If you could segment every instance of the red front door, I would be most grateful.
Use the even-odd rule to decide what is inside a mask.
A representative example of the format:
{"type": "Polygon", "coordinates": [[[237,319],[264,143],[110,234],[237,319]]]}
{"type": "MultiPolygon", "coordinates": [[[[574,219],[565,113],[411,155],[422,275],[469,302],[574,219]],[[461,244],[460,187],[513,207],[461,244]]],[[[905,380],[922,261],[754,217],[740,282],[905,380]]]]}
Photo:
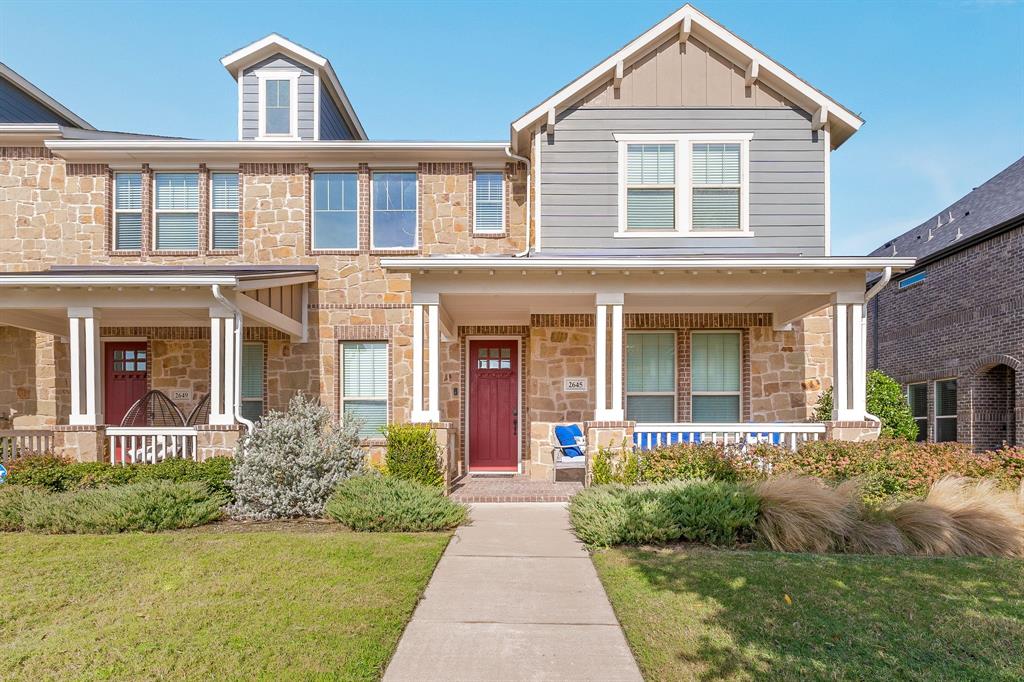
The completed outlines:
{"type": "Polygon", "coordinates": [[[105,384],[104,419],[107,424],[119,425],[129,408],[147,392],[147,375],[149,364],[146,342],[109,342],[104,345],[105,384]]]}
{"type": "Polygon", "coordinates": [[[469,468],[478,471],[516,471],[518,467],[519,416],[518,411],[519,388],[518,371],[519,360],[516,340],[471,340],[469,346],[469,468]]]}

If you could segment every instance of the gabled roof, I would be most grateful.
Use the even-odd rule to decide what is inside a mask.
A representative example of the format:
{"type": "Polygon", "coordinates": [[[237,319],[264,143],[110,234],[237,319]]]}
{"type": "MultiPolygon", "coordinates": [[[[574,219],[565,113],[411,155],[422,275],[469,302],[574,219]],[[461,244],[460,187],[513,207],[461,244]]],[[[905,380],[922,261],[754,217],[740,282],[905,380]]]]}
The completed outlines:
{"type": "Polygon", "coordinates": [[[517,119],[511,126],[513,142],[523,132],[544,121],[548,114],[574,105],[596,85],[614,77],[621,77],[624,68],[637,61],[659,45],[671,34],[678,34],[683,42],[692,35],[745,70],[748,78],[762,81],[787,98],[813,115],[817,125],[830,124],[832,147],[837,147],[860,128],[863,120],[847,108],[798,77],[786,68],[702,13],[690,4],[686,4],[644,33],[517,119]]]}
{"type": "Polygon", "coordinates": [[[951,252],[957,250],[959,245],[967,245],[998,231],[1009,222],[1024,215],[1024,156],[1008,167],[949,206],[941,210],[938,214],[874,250],[870,256],[906,256],[924,259],[940,252],[951,252]]]}
{"type": "Polygon", "coordinates": [[[37,103],[60,118],[77,127],[86,130],[96,130],[93,126],[59,102],[47,94],[6,65],[0,62],[0,76],[37,103]]]}
{"type": "Polygon", "coordinates": [[[369,139],[334,70],[328,59],[276,33],[272,33],[221,58],[221,64],[238,80],[243,69],[276,53],[280,53],[305,64],[318,72],[328,91],[334,99],[346,121],[350,126],[356,139],[369,139]]]}

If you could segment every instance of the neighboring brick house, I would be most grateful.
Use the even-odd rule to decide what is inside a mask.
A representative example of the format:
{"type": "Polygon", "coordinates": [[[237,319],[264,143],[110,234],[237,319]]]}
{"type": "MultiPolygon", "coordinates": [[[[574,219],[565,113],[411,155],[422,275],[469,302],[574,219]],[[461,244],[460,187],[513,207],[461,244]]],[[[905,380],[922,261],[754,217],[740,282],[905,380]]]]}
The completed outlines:
{"type": "Polygon", "coordinates": [[[888,267],[900,272],[914,263],[905,257],[832,257],[829,248],[829,156],[862,125],[858,117],[687,4],[511,124],[508,142],[384,142],[369,140],[331,65],[323,56],[273,34],[221,60],[238,83],[238,140],[210,142],[97,132],[28,83],[12,81],[7,95],[36,103],[32,115],[0,119],[0,392],[0,412],[14,430],[53,433],[54,449],[84,459],[227,453],[243,427],[299,392],[316,395],[337,414],[358,417],[374,457],[381,455],[380,424],[410,421],[431,424],[448,450],[448,472],[517,472],[539,478],[552,476],[551,430],[557,423],[582,422],[593,444],[631,437],[795,440],[825,437],[826,426],[806,423],[821,389],[836,384],[835,437],[863,437],[876,431],[865,412],[862,320],[865,275],[888,267]],[[122,423],[127,408],[150,388],[164,392],[194,424],[122,423]]]}
{"type": "Polygon", "coordinates": [[[918,259],[915,267],[885,286],[868,306],[869,365],[888,373],[904,385],[919,425],[919,440],[960,441],[982,450],[1024,444],[1024,236],[1024,157],[933,217],[875,250],[872,256],[910,256],[918,259]]]}

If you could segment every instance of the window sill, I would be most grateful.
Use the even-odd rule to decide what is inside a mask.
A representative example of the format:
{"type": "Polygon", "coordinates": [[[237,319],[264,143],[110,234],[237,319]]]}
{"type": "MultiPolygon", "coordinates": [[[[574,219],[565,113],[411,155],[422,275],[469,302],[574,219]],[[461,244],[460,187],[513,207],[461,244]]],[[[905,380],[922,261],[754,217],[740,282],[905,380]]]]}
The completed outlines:
{"type": "Polygon", "coordinates": [[[414,255],[420,255],[420,250],[417,246],[413,248],[370,248],[369,255],[391,256],[414,255]]]}
{"type": "Polygon", "coordinates": [[[108,255],[112,257],[141,257],[142,253],[141,249],[135,250],[117,250],[113,249],[108,251],[108,255]]]}
{"type": "Polygon", "coordinates": [[[473,238],[496,239],[506,238],[509,237],[509,232],[505,231],[498,232],[476,231],[474,230],[471,234],[473,238]]]}
{"type": "Polygon", "coordinates": [[[152,250],[148,252],[150,256],[199,256],[200,252],[197,250],[152,250]]]}
{"type": "Polygon", "coordinates": [[[241,255],[241,250],[236,248],[237,249],[211,249],[206,252],[206,255],[215,256],[234,256],[241,255]]]}
{"type": "Polygon", "coordinates": [[[302,138],[292,135],[261,135],[253,138],[253,141],[262,142],[272,142],[276,141],[278,142],[301,141],[302,138]]]}
{"type": "Polygon", "coordinates": [[[754,237],[753,232],[749,230],[709,230],[705,231],[695,230],[688,231],[674,230],[666,230],[662,231],[618,231],[613,234],[613,238],[673,238],[728,237],[754,237]]]}
{"type": "Polygon", "coordinates": [[[358,248],[346,248],[344,249],[339,248],[335,249],[311,249],[308,255],[315,256],[355,256],[360,254],[363,252],[358,248]]]}

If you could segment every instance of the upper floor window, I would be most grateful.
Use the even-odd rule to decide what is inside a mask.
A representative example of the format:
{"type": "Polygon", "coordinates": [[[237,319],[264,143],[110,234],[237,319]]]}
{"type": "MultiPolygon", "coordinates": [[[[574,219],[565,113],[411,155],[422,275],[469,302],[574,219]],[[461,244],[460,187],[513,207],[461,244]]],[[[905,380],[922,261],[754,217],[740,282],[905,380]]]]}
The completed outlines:
{"type": "Polygon", "coordinates": [[[124,172],[114,174],[114,233],[113,238],[115,250],[140,250],[142,239],[142,223],[141,194],[142,184],[141,173],[135,172],[124,172]]]}
{"type": "Polygon", "coordinates": [[[210,241],[211,248],[217,250],[233,250],[238,249],[239,243],[239,177],[237,173],[221,172],[213,172],[210,177],[210,191],[211,211],[210,228],[211,232],[210,241]]]}
{"type": "Polygon", "coordinates": [[[417,247],[417,178],[415,172],[374,172],[372,182],[371,246],[376,249],[408,249],[417,247]]]}
{"type": "Polygon", "coordinates": [[[198,232],[199,186],[198,173],[193,172],[155,173],[155,197],[154,206],[155,244],[157,250],[198,250],[198,232]]]}
{"type": "Polygon", "coordinates": [[[357,174],[353,172],[339,173],[318,172],[313,175],[313,197],[312,236],[314,249],[358,249],[358,187],[357,174]]]}
{"type": "Polygon", "coordinates": [[[701,422],[734,423],[740,421],[741,373],[740,332],[729,331],[725,332],[693,332],[691,345],[692,421],[701,422]]]}
{"type": "Polygon", "coordinates": [[[752,133],[646,134],[615,134],[618,144],[619,228],[616,236],[728,236],[749,231],[748,185],[749,145],[752,133]]]}
{"type": "Polygon", "coordinates": [[[256,73],[259,84],[259,137],[297,137],[297,116],[299,72],[267,70],[256,73]]]}
{"type": "Polygon", "coordinates": [[[490,172],[476,172],[474,184],[474,231],[482,233],[502,233],[505,227],[504,212],[504,175],[501,171],[490,172]]]}

